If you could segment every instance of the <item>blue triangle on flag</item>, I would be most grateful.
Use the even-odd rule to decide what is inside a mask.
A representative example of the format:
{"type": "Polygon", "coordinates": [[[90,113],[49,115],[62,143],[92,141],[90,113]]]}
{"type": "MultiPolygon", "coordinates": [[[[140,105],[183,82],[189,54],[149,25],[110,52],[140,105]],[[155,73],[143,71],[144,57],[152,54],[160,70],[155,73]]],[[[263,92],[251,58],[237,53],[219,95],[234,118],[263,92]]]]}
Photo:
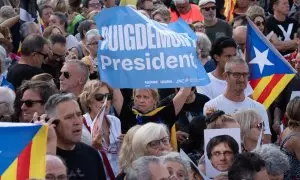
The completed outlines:
{"type": "Polygon", "coordinates": [[[249,65],[250,70],[251,74],[250,75],[250,79],[259,79],[263,77],[268,76],[275,74],[293,74],[296,72],[277,50],[266,38],[258,29],[248,17],[248,21],[247,30],[246,54],[246,59],[249,65]],[[264,54],[266,58],[260,58],[256,59],[259,61],[253,61],[257,57],[263,57],[261,56],[256,56],[260,54],[260,53],[264,54]],[[259,67],[260,65],[255,62],[259,62],[260,63],[264,61],[265,63],[259,67]]]}
{"type": "MultiPolygon", "coordinates": [[[[41,125],[19,126],[2,127],[2,122],[1,124],[0,122],[0,135],[1,139],[0,144],[0,176],[5,172],[10,165],[20,154],[27,145],[31,142],[33,138],[41,127],[43,126],[41,125]]],[[[3,123],[3,124],[7,124],[8,123],[3,123]]],[[[9,123],[12,124],[14,123],[9,123]]]]}

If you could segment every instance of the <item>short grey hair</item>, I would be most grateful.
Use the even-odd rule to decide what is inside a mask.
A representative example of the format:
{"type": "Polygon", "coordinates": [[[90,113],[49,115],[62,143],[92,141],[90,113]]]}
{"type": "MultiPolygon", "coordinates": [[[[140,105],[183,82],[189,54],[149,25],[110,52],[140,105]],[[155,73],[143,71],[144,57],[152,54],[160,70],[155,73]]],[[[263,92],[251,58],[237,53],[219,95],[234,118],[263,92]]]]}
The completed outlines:
{"type": "Polygon", "coordinates": [[[201,56],[204,57],[208,57],[210,55],[211,47],[212,45],[210,40],[206,34],[204,33],[198,32],[196,33],[197,37],[197,49],[200,49],[201,51],[201,56]]]}
{"type": "Polygon", "coordinates": [[[81,61],[77,59],[69,59],[71,60],[66,60],[64,64],[76,64],[79,69],[80,69],[83,74],[85,82],[87,82],[89,78],[89,70],[87,65],[81,61]]]}
{"type": "Polygon", "coordinates": [[[71,101],[73,100],[77,102],[77,99],[74,94],[70,93],[59,93],[61,94],[56,94],[51,96],[48,100],[45,105],[45,113],[51,117],[49,118],[56,117],[56,108],[58,105],[59,104],[67,101],[71,101]]]}
{"type": "Polygon", "coordinates": [[[248,67],[247,63],[245,61],[242,57],[238,56],[234,56],[230,58],[226,63],[224,68],[224,72],[230,72],[233,65],[246,65],[244,66],[248,67]]]}
{"type": "Polygon", "coordinates": [[[1,93],[0,100],[0,116],[12,115],[14,112],[14,102],[16,97],[14,92],[10,89],[6,87],[0,87],[0,95],[1,93]]]}
{"type": "Polygon", "coordinates": [[[277,176],[282,175],[287,171],[289,170],[290,166],[288,158],[276,145],[270,144],[263,144],[259,149],[255,149],[254,152],[260,155],[263,160],[264,160],[266,164],[265,166],[268,174],[273,176],[277,176]]]}
{"type": "Polygon", "coordinates": [[[126,174],[126,180],[139,180],[141,179],[146,180],[150,180],[152,179],[152,175],[150,171],[149,170],[149,164],[163,164],[162,160],[158,157],[154,156],[144,156],[139,158],[133,162],[131,167],[130,167],[125,170],[126,174]]]}
{"type": "Polygon", "coordinates": [[[178,152],[171,152],[162,157],[165,165],[168,162],[176,162],[182,165],[184,169],[184,172],[185,180],[188,180],[189,178],[189,171],[191,170],[190,163],[187,159],[185,159],[181,158],[178,152]]]}
{"type": "Polygon", "coordinates": [[[173,1],[175,5],[178,4],[183,4],[189,2],[188,0],[173,0],[173,1]]]}
{"type": "Polygon", "coordinates": [[[28,28],[33,25],[35,26],[38,25],[34,22],[27,22],[23,23],[20,27],[20,30],[19,30],[21,38],[21,41],[23,41],[26,37],[32,33],[31,30],[31,28],[28,28]]]}
{"type": "Polygon", "coordinates": [[[93,38],[96,36],[100,36],[100,34],[98,30],[99,29],[92,29],[88,31],[85,36],[86,36],[86,42],[90,42],[92,39],[93,38]]]}

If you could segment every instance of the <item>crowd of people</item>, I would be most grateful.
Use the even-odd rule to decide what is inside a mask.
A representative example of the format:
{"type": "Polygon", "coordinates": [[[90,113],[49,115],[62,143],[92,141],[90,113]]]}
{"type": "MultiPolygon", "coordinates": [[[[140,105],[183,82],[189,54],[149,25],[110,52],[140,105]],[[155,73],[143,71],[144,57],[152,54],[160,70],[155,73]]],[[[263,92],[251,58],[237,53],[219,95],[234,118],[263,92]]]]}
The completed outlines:
{"type": "Polygon", "coordinates": [[[300,32],[300,0],[237,0],[232,15],[234,20],[226,19],[224,0],[57,0],[37,0],[38,14],[37,21],[21,21],[23,9],[19,0],[0,0],[0,122],[47,123],[49,126],[46,162],[46,179],[93,180],[115,179],[138,180],[195,180],[206,179],[207,157],[214,168],[221,172],[210,178],[218,180],[224,179],[235,180],[295,180],[300,178],[300,97],[298,97],[300,90],[300,32]],[[139,12],[142,16],[164,24],[168,24],[182,18],[197,35],[196,52],[210,80],[208,85],[196,87],[153,89],[118,89],[101,80],[98,69],[97,53],[99,40],[103,39],[97,28],[94,17],[105,8],[112,8],[116,6],[128,6],[139,12]],[[252,99],[253,90],[248,81],[250,72],[245,57],[248,20],[252,21],[257,28],[298,72],[268,109],[258,102],[252,99]],[[240,128],[240,144],[229,135],[224,134],[215,136],[205,145],[205,130],[218,129],[240,128]],[[102,109],[104,114],[99,128],[95,130],[93,122],[97,120],[102,109]]]}

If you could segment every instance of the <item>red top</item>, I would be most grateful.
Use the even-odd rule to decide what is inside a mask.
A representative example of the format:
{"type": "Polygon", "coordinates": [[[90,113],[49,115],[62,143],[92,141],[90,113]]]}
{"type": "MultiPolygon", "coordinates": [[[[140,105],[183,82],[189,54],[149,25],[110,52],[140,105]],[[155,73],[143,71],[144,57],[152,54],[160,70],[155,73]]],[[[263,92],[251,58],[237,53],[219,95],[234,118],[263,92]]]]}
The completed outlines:
{"type": "MultiPolygon", "coordinates": [[[[204,19],[202,14],[201,14],[199,6],[198,6],[194,4],[190,4],[191,6],[191,8],[189,12],[185,14],[180,14],[180,16],[183,20],[189,24],[191,24],[196,21],[203,21],[203,19],[204,19]]],[[[171,11],[170,14],[171,12],[171,21],[169,22],[174,22],[178,20],[178,17],[175,11],[171,11]]]]}

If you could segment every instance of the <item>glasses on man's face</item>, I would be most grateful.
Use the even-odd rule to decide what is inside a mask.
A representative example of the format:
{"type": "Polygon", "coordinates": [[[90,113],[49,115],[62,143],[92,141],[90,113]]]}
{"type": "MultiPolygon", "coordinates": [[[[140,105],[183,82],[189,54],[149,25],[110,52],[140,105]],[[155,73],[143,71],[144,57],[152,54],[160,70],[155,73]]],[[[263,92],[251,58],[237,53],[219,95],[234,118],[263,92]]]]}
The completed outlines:
{"type": "Polygon", "coordinates": [[[216,10],[216,6],[212,6],[210,7],[206,7],[200,8],[206,11],[214,10],[212,11],[216,10]]]}
{"type": "Polygon", "coordinates": [[[158,149],[159,148],[161,143],[164,145],[169,145],[170,143],[170,141],[169,136],[167,136],[161,139],[152,141],[147,144],[147,146],[149,146],[154,149],[158,149]]]}
{"type": "Polygon", "coordinates": [[[241,78],[239,77],[248,78],[249,76],[249,72],[239,73],[241,72],[232,72],[228,71],[227,73],[231,75],[235,78],[241,78]]]}
{"type": "Polygon", "coordinates": [[[255,22],[256,26],[264,26],[264,21],[257,21],[255,22]]]}
{"type": "Polygon", "coordinates": [[[46,176],[46,180],[67,180],[67,175],[63,174],[56,176],[53,174],[47,174],[46,176]]]}
{"type": "Polygon", "coordinates": [[[43,57],[45,60],[48,56],[48,54],[44,54],[44,53],[37,51],[35,51],[33,52],[43,56],[43,57]]]}
{"type": "Polygon", "coordinates": [[[95,100],[99,101],[103,101],[107,96],[107,100],[112,100],[113,96],[112,94],[108,93],[104,94],[98,93],[94,95],[95,100]]]}
{"type": "Polygon", "coordinates": [[[22,100],[20,101],[22,105],[24,104],[28,107],[30,108],[31,107],[35,104],[38,103],[42,103],[45,101],[41,100],[22,100]]]}
{"type": "Polygon", "coordinates": [[[218,158],[222,155],[226,157],[234,155],[233,154],[233,152],[231,151],[225,151],[223,152],[217,151],[213,152],[212,151],[212,156],[213,156],[218,158]]]}
{"type": "Polygon", "coordinates": [[[65,79],[69,79],[70,77],[70,73],[68,72],[61,72],[61,73],[64,77],[65,79]]]}

